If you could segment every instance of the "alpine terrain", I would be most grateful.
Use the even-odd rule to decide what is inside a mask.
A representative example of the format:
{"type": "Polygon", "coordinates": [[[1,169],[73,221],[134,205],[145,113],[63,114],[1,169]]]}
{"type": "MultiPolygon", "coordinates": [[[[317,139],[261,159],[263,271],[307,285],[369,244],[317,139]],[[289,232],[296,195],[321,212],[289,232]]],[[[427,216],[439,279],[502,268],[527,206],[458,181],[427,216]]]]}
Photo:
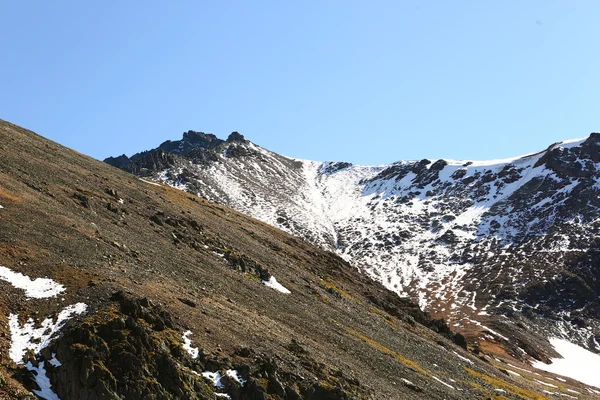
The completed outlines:
{"type": "Polygon", "coordinates": [[[315,162],[286,157],[262,148],[235,132],[225,140],[201,132],[187,131],[179,141],[166,141],[157,148],[128,157],[108,158],[106,162],[142,177],[170,185],[247,214],[337,254],[371,278],[402,297],[409,297],[434,317],[446,319],[453,330],[463,333],[476,349],[524,360],[550,361],[553,349],[548,338],[566,339],[598,354],[600,349],[600,133],[594,133],[586,138],[555,143],[540,152],[510,159],[489,161],[437,160],[400,161],[389,165],[371,166],[354,165],[346,162],[315,162]]]}
{"type": "Polygon", "coordinates": [[[298,161],[270,153],[234,134],[226,141],[190,131],[182,141],[165,143],[160,150],[111,161],[141,176],[136,176],[51,142],[30,131],[0,120],[0,399],[162,400],[183,399],[283,400],[410,399],[600,399],[597,383],[535,368],[520,349],[545,362],[565,354],[561,340],[568,332],[592,350],[596,319],[594,231],[594,136],[580,143],[562,145],[532,157],[502,165],[417,162],[372,168],[298,161]],[[309,240],[304,240],[225,206],[225,202],[309,240]],[[432,312],[424,312],[409,297],[413,296],[432,312]],[[527,222],[536,212],[541,219],[527,228],[527,222]],[[187,188],[192,194],[155,181],[187,188]],[[552,346],[545,338],[554,334],[552,346]]]}

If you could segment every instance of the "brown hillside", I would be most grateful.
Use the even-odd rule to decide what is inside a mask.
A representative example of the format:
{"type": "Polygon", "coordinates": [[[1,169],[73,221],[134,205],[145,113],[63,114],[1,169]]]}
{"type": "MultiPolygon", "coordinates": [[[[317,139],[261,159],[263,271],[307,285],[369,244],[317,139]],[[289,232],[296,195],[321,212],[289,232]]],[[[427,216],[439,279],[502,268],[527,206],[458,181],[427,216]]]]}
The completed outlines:
{"type": "MultiPolygon", "coordinates": [[[[34,278],[47,276],[66,286],[66,291],[53,299],[27,299],[22,291],[0,280],[0,357],[3,398],[27,398],[29,389],[37,389],[28,372],[7,357],[11,336],[8,326],[8,313],[18,313],[22,322],[29,316],[39,321],[78,301],[88,304],[87,314],[68,323],[61,337],[40,355],[28,357],[48,360],[54,352],[63,366],[46,368],[55,389],[61,399],[170,399],[215,398],[213,385],[195,373],[236,369],[246,382],[242,387],[232,379],[224,379],[224,390],[234,399],[364,399],[536,399],[553,398],[524,371],[514,379],[493,366],[500,363],[492,357],[477,357],[453,343],[456,339],[443,322],[433,320],[411,303],[401,299],[365,277],[336,256],[232,210],[168,187],[147,183],[120,170],[66,148],[10,123],[0,121],[0,206],[0,265],[34,278]],[[182,348],[182,333],[190,329],[192,344],[200,348],[200,356],[193,360],[182,348]],[[292,293],[284,294],[260,283],[272,275],[292,293]]],[[[585,393],[578,383],[570,381],[551,391],[564,393],[567,388],[585,393]]]]}

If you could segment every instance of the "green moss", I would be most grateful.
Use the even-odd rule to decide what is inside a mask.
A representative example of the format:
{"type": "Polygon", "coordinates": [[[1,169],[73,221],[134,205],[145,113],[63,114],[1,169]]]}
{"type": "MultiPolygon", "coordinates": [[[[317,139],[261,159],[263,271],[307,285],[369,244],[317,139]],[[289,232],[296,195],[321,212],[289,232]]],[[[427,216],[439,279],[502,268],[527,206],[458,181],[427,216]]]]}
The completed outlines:
{"type": "Polygon", "coordinates": [[[495,389],[502,389],[512,394],[520,397],[527,400],[549,400],[549,398],[529,390],[521,388],[502,380],[473,370],[467,367],[463,367],[469,375],[476,377],[480,379],[495,389]]]}
{"type": "Polygon", "coordinates": [[[320,277],[319,281],[322,287],[327,291],[337,296],[342,297],[342,296],[350,300],[355,301],[356,301],[355,298],[345,291],[344,290],[337,287],[332,283],[321,278],[320,277]]]}
{"type": "Polygon", "coordinates": [[[392,356],[398,361],[409,368],[413,370],[429,376],[431,373],[423,368],[416,362],[407,358],[392,350],[382,345],[359,332],[348,327],[345,327],[347,331],[354,336],[359,338],[368,344],[372,347],[384,353],[392,356]]]}

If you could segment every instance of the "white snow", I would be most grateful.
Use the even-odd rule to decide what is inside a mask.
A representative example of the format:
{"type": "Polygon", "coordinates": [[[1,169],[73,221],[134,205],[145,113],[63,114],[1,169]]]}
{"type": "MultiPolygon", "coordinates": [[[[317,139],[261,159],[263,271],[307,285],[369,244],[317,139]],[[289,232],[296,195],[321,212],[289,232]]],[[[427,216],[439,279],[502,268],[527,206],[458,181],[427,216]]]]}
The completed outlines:
{"type": "Polygon", "coordinates": [[[444,382],[440,379],[434,376],[432,376],[434,380],[435,380],[452,389],[456,389],[453,386],[445,382],[444,382]]]}
{"type": "Polygon", "coordinates": [[[196,347],[192,347],[191,345],[191,341],[190,337],[193,333],[189,330],[183,333],[182,338],[184,343],[183,346],[184,350],[186,350],[192,357],[193,358],[197,358],[199,355],[199,349],[196,347]]]}
{"type": "Polygon", "coordinates": [[[286,288],[278,282],[274,276],[270,276],[269,280],[263,280],[262,282],[264,285],[283,293],[288,294],[292,292],[286,288]]]}
{"type": "Polygon", "coordinates": [[[566,340],[557,338],[550,338],[549,340],[554,349],[564,358],[558,358],[552,359],[552,364],[546,364],[542,362],[537,362],[533,363],[533,367],[538,369],[572,378],[586,384],[600,388],[600,374],[597,372],[600,371],[600,356],[566,340]]]}
{"type": "Polygon", "coordinates": [[[26,296],[30,298],[37,298],[37,299],[53,297],[64,291],[65,287],[51,279],[45,278],[37,278],[33,280],[27,276],[17,272],[15,272],[4,266],[0,266],[0,279],[11,283],[14,287],[25,290],[26,296]]]}
{"type": "Polygon", "coordinates": [[[139,180],[145,183],[155,186],[157,186],[161,187],[161,185],[155,182],[153,182],[140,178],[139,179],[139,180]]]}
{"type": "Polygon", "coordinates": [[[35,377],[35,383],[39,386],[41,390],[32,390],[35,394],[43,399],[50,400],[60,400],[56,393],[51,389],[51,384],[49,378],[47,377],[44,365],[44,361],[41,361],[37,368],[30,362],[26,363],[26,368],[30,371],[34,373],[35,377]]]}
{"type": "Polygon", "coordinates": [[[56,367],[60,367],[62,364],[56,357],[56,353],[52,353],[52,358],[48,361],[52,366],[56,367]]]}
{"type": "Polygon", "coordinates": [[[475,363],[471,360],[465,357],[461,356],[458,352],[454,351],[452,352],[458,357],[464,361],[465,361],[470,364],[474,364],[475,363]]]}
{"type": "Polygon", "coordinates": [[[4,208],[1,204],[0,207],[0,209],[3,209],[4,208]]]}
{"type": "Polygon", "coordinates": [[[541,375],[533,371],[519,367],[509,363],[507,363],[508,366],[515,369],[525,372],[537,375],[541,375]]]}
{"type": "Polygon", "coordinates": [[[480,322],[475,320],[469,319],[470,322],[478,326],[479,326],[492,334],[497,337],[503,339],[507,341],[509,341],[509,339],[505,336],[495,331],[484,325],[480,322]]]}
{"type": "Polygon", "coordinates": [[[31,350],[36,354],[46,347],[54,337],[54,334],[60,330],[70,317],[84,313],[87,309],[87,305],[83,303],[76,303],[65,308],[61,311],[55,321],[49,318],[45,319],[41,324],[36,324],[31,318],[22,326],[20,325],[17,314],[9,314],[9,326],[11,334],[11,346],[9,350],[9,355],[12,360],[17,363],[23,363],[23,357],[27,350],[31,350]]]}
{"type": "MultiPolygon", "coordinates": [[[[467,163],[470,163],[470,166],[479,167],[484,166],[489,167],[508,164],[523,159],[529,158],[537,155],[539,153],[531,153],[515,157],[500,159],[485,160],[481,161],[477,160],[459,160],[445,159],[449,165],[456,166],[461,166],[467,163]]],[[[559,142],[554,146],[557,147],[568,148],[575,147],[579,145],[589,137],[584,137],[586,138],[571,139],[559,142]]]]}
{"type": "MultiPolygon", "coordinates": [[[[221,382],[222,376],[220,372],[214,372],[206,371],[201,374],[204,378],[209,379],[213,384],[213,386],[219,389],[224,389],[224,386],[221,382]]],[[[247,382],[240,376],[238,370],[225,370],[225,375],[229,376],[237,382],[242,386],[247,382]]]]}
{"type": "Polygon", "coordinates": [[[542,380],[535,379],[533,380],[543,385],[548,386],[554,388],[558,388],[558,386],[556,386],[556,385],[541,381],[542,380]]]}
{"type": "Polygon", "coordinates": [[[212,382],[214,387],[221,389],[225,388],[221,382],[222,375],[218,372],[214,372],[206,371],[207,372],[202,372],[202,376],[212,382]]]}
{"type": "Polygon", "coordinates": [[[558,143],[555,147],[570,148],[575,147],[581,145],[584,141],[588,139],[588,137],[584,137],[584,138],[571,139],[562,141],[558,143]]]}
{"type": "Polygon", "coordinates": [[[573,396],[562,393],[557,393],[557,395],[564,397],[565,397],[573,399],[579,399],[579,397],[577,396],[573,396]]]}
{"type": "MultiPolygon", "coordinates": [[[[22,327],[19,321],[18,314],[10,314],[8,320],[11,337],[9,356],[16,364],[24,364],[23,358],[27,351],[31,350],[37,355],[54,339],[55,335],[73,315],[78,315],[84,313],[88,306],[84,303],[77,303],[66,307],[57,315],[56,320],[49,318],[44,319],[41,323],[37,323],[30,317],[22,327]]],[[[54,297],[66,290],[64,286],[49,278],[40,278],[32,279],[27,276],[0,265],[0,279],[8,282],[18,289],[24,290],[27,297],[39,299],[54,297]]],[[[34,379],[40,390],[32,390],[38,397],[48,400],[60,400],[56,393],[51,389],[51,384],[45,369],[45,361],[40,361],[37,367],[29,361],[24,365],[34,375],[34,379]]],[[[54,367],[58,367],[62,365],[53,352],[51,359],[47,362],[54,367]]]]}
{"type": "Polygon", "coordinates": [[[530,153],[524,155],[513,157],[501,159],[481,160],[463,160],[443,159],[451,166],[463,166],[469,162],[469,166],[476,167],[491,167],[502,166],[508,164],[513,163],[517,161],[535,156],[538,153],[530,153]]]}
{"type": "Polygon", "coordinates": [[[226,373],[226,375],[230,376],[232,378],[236,381],[243,387],[246,382],[246,380],[242,378],[237,370],[227,370],[226,373]]]}

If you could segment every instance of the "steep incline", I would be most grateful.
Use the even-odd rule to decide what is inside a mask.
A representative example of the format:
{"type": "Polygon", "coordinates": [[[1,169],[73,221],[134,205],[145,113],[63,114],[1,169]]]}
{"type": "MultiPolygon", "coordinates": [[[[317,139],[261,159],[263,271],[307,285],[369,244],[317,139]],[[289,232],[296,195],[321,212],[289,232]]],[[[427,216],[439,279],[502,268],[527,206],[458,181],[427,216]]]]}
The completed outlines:
{"type": "Polygon", "coordinates": [[[224,204],[335,252],[393,291],[411,297],[431,313],[448,318],[455,326],[482,343],[491,336],[481,326],[491,326],[500,333],[492,336],[516,356],[524,351],[539,358],[536,344],[529,343],[521,326],[528,326],[543,334],[572,339],[590,349],[600,352],[600,270],[597,253],[599,233],[600,134],[593,134],[587,138],[556,143],[539,153],[511,159],[489,161],[419,160],[372,167],[340,163],[323,163],[287,158],[259,147],[236,133],[212,147],[189,144],[189,136],[210,137],[201,133],[188,132],[180,142],[166,142],[183,151],[169,152],[168,146],[121,160],[123,168],[224,204]],[[152,165],[151,159],[167,159],[162,165],[152,165]],[[519,339],[510,344],[502,338],[506,336],[519,339]]]}
{"type": "MultiPolygon", "coordinates": [[[[558,377],[552,373],[538,375],[523,364],[485,351],[469,352],[460,336],[455,335],[442,320],[433,320],[413,303],[398,296],[364,276],[340,258],[245,215],[173,188],[138,178],[53,143],[19,127],[0,121],[0,354],[0,399],[31,398],[30,390],[45,399],[205,399],[226,398],[245,400],[334,399],[474,399],[487,398],[536,399],[561,398],[572,391],[598,398],[600,391],[567,378],[555,388],[549,387],[558,377]]],[[[222,155],[222,147],[236,148],[241,143],[222,142],[213,147],[222,155]]],[[[157,164],[179,155],[155,155],[157,164]]],[[[292,167],[304,164],[273,156],[292,167]]],[[[297,180],[305,179],[301,169],[297,169],[297,180]]],[[[298,199],[288,192],[291,204],[298,199]]]]}

